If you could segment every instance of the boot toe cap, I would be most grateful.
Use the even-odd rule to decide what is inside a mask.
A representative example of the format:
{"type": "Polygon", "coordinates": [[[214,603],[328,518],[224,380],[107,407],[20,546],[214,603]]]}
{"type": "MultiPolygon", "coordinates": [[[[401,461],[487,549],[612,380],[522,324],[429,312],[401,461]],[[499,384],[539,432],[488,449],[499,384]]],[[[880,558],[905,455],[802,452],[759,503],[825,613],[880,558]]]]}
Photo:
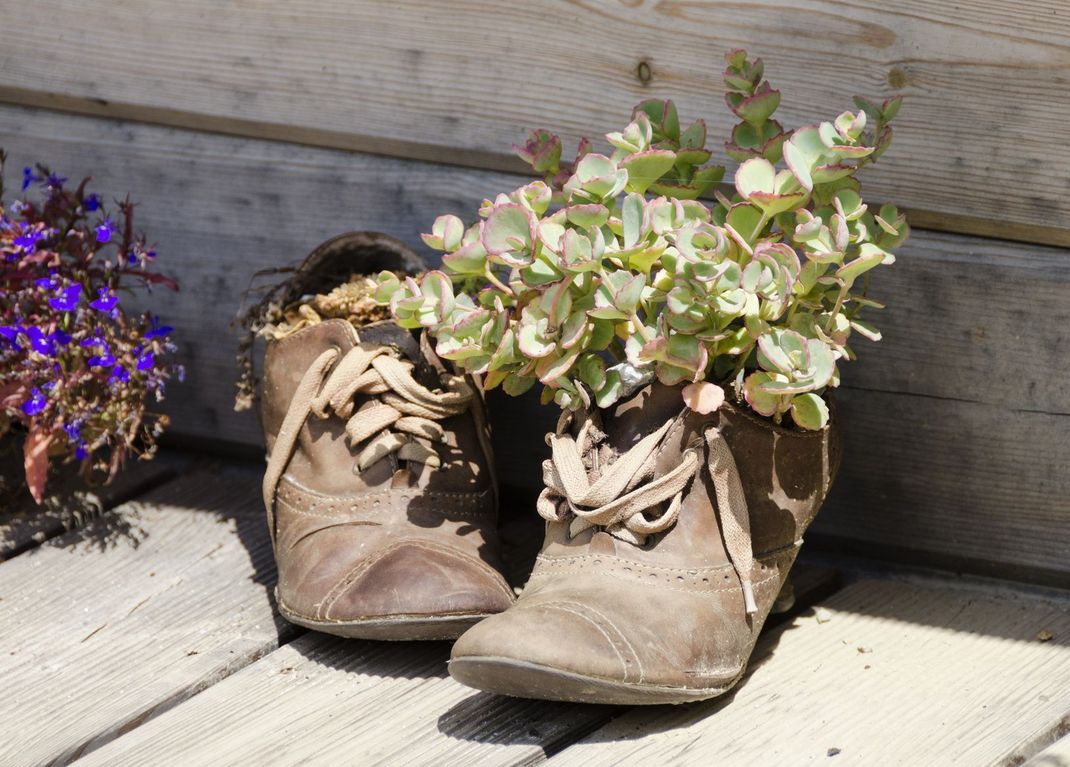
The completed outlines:
{"type": "Polygon", "coordinates": [[[460,661],[481,658],[493,658],[517,661],[559,671],[624,682],[639,681],[644,673],[641,657],[627,635],[605,614],[581,603],[565,600],[554,600],[527,606],[517,606],[478,624],[463,635],[454,646],[451,660],[460,661]]]}
{"type": "Polygon", "coordinates": [[[513,602],[512,591],[501,575],[484,562],[446,546],[423,541],[413,540],[394,544],[378,555],[356,565],[335,586],[320,605],[320,613],[327,620],[340,621],[396,615],[420,616],[477,615],[498,613],[508,608],[513,602]]]}

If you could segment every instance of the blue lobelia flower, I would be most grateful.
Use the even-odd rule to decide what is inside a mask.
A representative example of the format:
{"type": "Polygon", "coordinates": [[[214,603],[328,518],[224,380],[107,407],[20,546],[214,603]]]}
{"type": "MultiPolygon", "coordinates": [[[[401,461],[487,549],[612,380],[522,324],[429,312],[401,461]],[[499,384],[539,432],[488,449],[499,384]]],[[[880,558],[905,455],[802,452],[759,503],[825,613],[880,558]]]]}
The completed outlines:
{"type": "Polygon", "coordinates": [[[45,182],[46,187],[58,189],[61,188],[68,179],[65,177],[61,177],[54,173],[50,173],[45,182]]]}
{"type": "Polygon", "coordinates": [[[80,284],[75,283],[62,289],[58,296],[50,299],[49,303],[52,308],[58,311],[73,311],[77,309],[81,294],[82,288],[80,284]]]}
{"type": "Polygon", "coordinates": [[[151,370],[154,366],[155,359],[154,358],[154,354],[151,350],[147,350],[138,357],[136,365],[137,370],[142,371],[151,370]]]}
{"type": "Polygon", "coordinates": [[[41,389],[35,387],[31,389],[31,396],[22,404],[21,408],[27,415],[32,416],[36,415],[43,411],[47,405],[47,399],[41,389]]]}
{"type": "Polygon", "coordinates": [[[22,191],[26,191],[33,183],[42,180],[41,177],[35,175],[32,168],[26,165],[23,169],[22,191]]]}
{"type": "Polygon", "coordinates": [[[98,195],[94,194],[90,194],[83,199],[83,208],[88,212],[96,212],[100,207],[100,199],[98,195]]]}
{"type": "Polygon", "coordinates": [[[114,231],[112,222],[106,217],[103,222],[96,227],[95,234],[98,243],[106,243],[110,241],[114,231]]]}
{"type": "Polygon", "coordinates": [[[13,243],[16,247],[21,249],[28,253],[35,253],[38,242],[46,235],[41,229],[31,229],[25,231],[14,239],[13,243]]]}
{"type": "Polygon", "coordinates": [[[24,329],[29,340],[31,348],[36,352],[43,355],[51,357],[55,356],[56,351],[54,342],[50,335],[45,333],[41,328],[34,326],[29,326],[24,329]]]}
{"type": "Polygon", "coordinates": [[[130,378],[130,373],[126,368],[121,365],[116,364],[112,369],[108,379],[118,382],[127,382],[130,378]]]}
{"type": "Polygon", "coordinates": [[[172,326],[160,324],[160,320],[158,316],[153,316],[151,319],[151,325],[150,330],[145,333],[145,339],[161,337],[165,336],[171,333],[174,329],[172,326]]]}
{"type": "Polygon", "coordinates": [[[24,329],[18,325],[6,325],[4,326],[0,326],[0,337],[6,340],[17,349],[20,348],[18,341],[18,335],[24,329]]]}
{"type": "Polygon", "coordinates": [[[119,301],[119,297],[111,292],[106,288],[101,287],[98,291],[98,298],[91,302],[90,306],[98,311],[109,312],[115,308],[119,301]]]}
{"type": "Polygon", "coordinates": [[[109,350],[105,350],[105,351],[97,355],[87,358],[87,364],[91,367],[110,367],[116,364],[116,358],[111,354],[109,350]]]}

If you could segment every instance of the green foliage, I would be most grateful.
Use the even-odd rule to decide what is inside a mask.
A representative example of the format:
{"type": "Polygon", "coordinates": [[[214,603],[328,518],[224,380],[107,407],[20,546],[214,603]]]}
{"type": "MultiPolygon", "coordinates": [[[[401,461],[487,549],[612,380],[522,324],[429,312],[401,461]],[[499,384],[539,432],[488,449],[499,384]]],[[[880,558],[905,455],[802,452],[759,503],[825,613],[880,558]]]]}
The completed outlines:
{"type": "MultiPolygon", "coordinates": [[[[780,422],[786,413],[802,429],[820,429],[827,423],[828,409],[821,395],[839,382],[837,362],[855,357],[848,343],[853,333],[878,341],[880,333],[857,316],[863,308],[881,306],[865,296],[869,270],[894,261],[893,251],[909,234],[904,217],[890,204],[874,214],[862,200],[855,173],[887,150],[899,98],[878,105],[858,98],[859,111],[787,133],[772,117],[781,97],[763,78],[763,62],[733,50],[724,74],[727,104],[740,119],[725,150],[738,163],[731,197],[716,189],[725,172],[709,163],[705,123],[699,120],[682,130],[672,101],[643,101],[624,130],[605,136],[613,151],[600,155],[584,139],[573,162],[562,162],[562,141],[547,131],[535,131],[517,152],[544,178],[485,202],[471,227],[452,214],[438,218],[424,242],[444,252],[442,269],[417,279],[381,274],[377,296],[404,327],[429,329],[441,356],[514,395],[542,382],[544,398],[567,408],[607,406],[654,377],[671,386],[704,382],[730,387],[757,412],[780,422]],[[713,193],[717,202],[709,206],[698,200],[713,193]]],[[[721,397],[705,385],[684,395],[687,402],[718,403],[721,397]]]]}

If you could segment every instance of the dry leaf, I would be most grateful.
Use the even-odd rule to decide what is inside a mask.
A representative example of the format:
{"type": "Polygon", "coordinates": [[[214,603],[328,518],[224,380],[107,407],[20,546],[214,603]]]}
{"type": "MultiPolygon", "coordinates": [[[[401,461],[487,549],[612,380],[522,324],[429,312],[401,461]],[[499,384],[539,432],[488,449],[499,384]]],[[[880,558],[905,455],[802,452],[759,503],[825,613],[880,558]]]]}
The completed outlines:
{"type": "Polygon", "coordinates": [[[35,429],[29,432],[24,443],[24,469],[27,486],[37,504],[42,504],[48,472],[48,449],[53,436],[35,429]]]}

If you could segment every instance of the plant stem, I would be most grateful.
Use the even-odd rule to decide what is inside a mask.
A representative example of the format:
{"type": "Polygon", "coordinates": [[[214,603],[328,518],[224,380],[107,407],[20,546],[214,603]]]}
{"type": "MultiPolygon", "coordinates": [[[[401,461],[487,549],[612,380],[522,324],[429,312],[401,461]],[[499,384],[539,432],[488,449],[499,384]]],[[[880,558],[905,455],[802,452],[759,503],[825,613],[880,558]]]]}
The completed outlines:
{"type": "Polygon", "coordinates": [[[633,311],[629,319],[638,332],[643,336],[644,340],[648,342],[654,340],[656,334],[648,328],[639,318],[636,312],[633,311]]]}
{"type": "Polygon", "coordinates": [[[489,261],[485,263],[485,277],[504,294],[515,297],[515,292],[509,287],[496,278],[493,273],[489,261]]]}
{"type": "Polygon", "coordinates": [[[841,287],[834,306],[832,310],[828,321],[824,329],[826,333],[830,333],[836,315],[838,314],[847,293],[847,286],[845,283],[841,283],[841,287]]]}

